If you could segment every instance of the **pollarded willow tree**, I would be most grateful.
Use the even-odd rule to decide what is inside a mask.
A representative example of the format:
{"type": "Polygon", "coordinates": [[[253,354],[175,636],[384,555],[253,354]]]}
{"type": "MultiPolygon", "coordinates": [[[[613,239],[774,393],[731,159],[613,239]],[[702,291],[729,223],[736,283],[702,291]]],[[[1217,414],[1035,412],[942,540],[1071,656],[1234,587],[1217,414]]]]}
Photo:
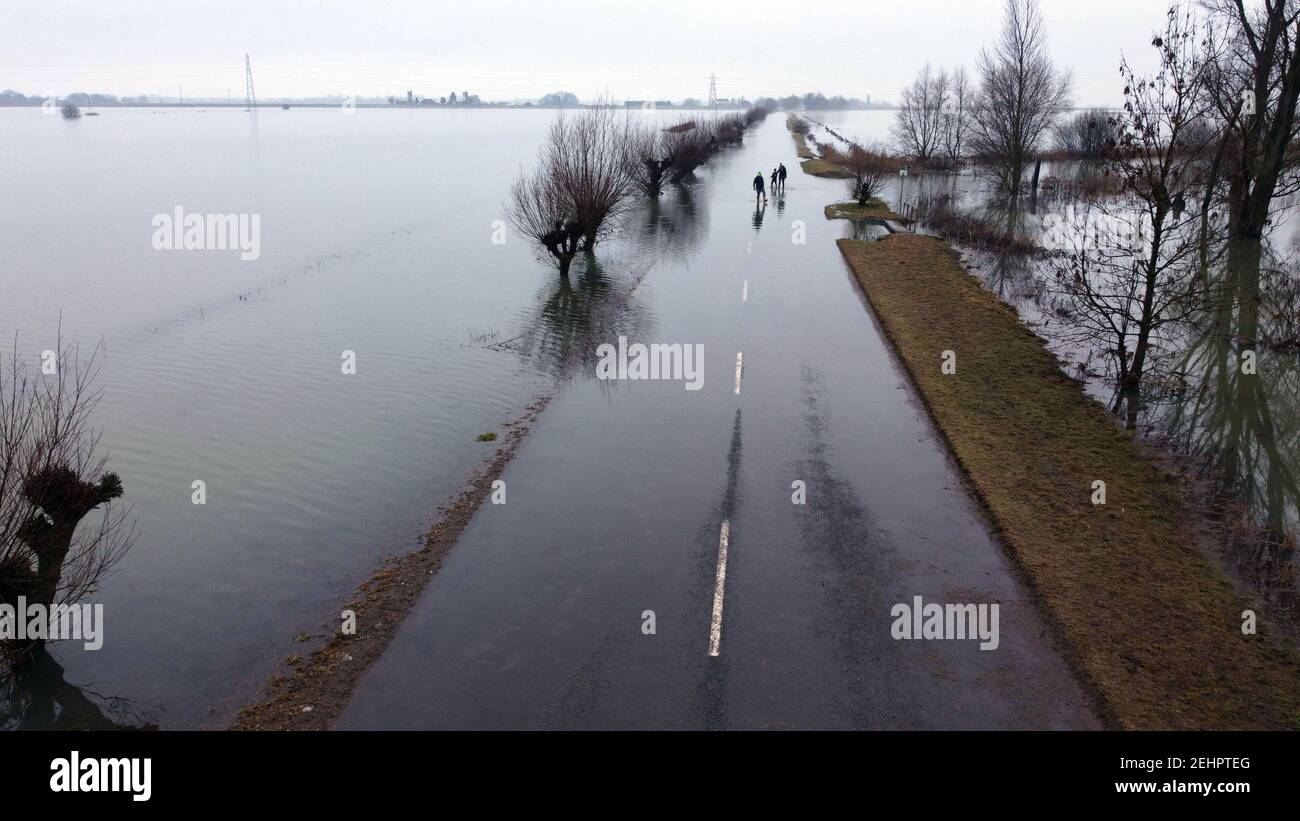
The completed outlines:
{"type": "Polygon", "coordinates": [[[512,185],[506,214],[515,228],[554,260],[562,276],[567,276],[574,257],[580,252],[592,253],[597,243],[616,229],[620,218],[631,206],[638,184],[628,165],[629,135],[633,125],[610,105],[588,107],[572,118],[562,113],[552,125],[534,171],[522,171],[512,185]]]}
{"type": "Polygon", "coordinates": [[[667,133],[652,123],[641,123],[629,128],[628,135],[626,162],[635,185],[645,196],[658,197],[663,191],[673,165],[673,159],[667,145],[667,133]]]}
{"type": "Polygon", "coordinates": [[[1015,200],[1019,195],[1024,172],[1040,142],[1070,104],[1072,76],[1055,68],[1048,53],[1042,13],[1037,0],[1006,0],[1002,32],[993,45],[982,50],[977,65],[980,88],[971,123],[970,149],[1004,192],[1015,200]]]}
{"type": "MultiPolygon", "coordinates": [[[[106,470],[106,459],[98,451],[98,436],[90,427],[90,417],[101,396],[94,384],[97,369],[95,353],[81,361],[76,347],[60,342],[54,350],[45,352],[40,373],[31,372],[15,349],[0,368],[0,604],[15,605],[19,598],[43,606],[73,604],[93,590],[135,542],[136,530],[128,520],[129,511],[118,502],[124,489],[118,476],[106,470]],[[86,520],[98,508],[99,515],[86,520]]],[[[19,646],[9,643],[0,649],[21,661],[30,655],[34,643],[19,646]]]]}

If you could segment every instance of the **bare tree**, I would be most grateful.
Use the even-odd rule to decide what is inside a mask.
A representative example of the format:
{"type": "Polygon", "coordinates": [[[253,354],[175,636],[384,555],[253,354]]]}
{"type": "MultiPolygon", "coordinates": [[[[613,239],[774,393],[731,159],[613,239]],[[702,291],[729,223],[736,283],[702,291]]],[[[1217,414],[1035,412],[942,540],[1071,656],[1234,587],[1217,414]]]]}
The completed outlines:
{"type": "Polygon", "coordinates": [[[570,119],[562,112],[553,123],[540,153],[538,168],[532,172],[522,172],[511,187],[508,217],[517,230],[553,257],[564,277],[577,251],[592,252],[597,242],[616,229],[620,217],[630,207],[638,185],[627,163],[630,122],[623,120],[611,105],[589,107],[570,119]]]}
{"type": "Polygon", "coordinates": [[[940,129],[942,148],[949,162],[955,165],[964,158],[967,147],[967,139],[970,128],[971,111],[975,95],[965,68],[960,66],[949,79],[947,98],[942,107],[940,129]]]}
{"type": "Polygon", "coordinates": [[[903,90],[893,130],[895,138],[904,152],[924,165],[941,149],[943,139],[943,110],[948,98],[948,76],[942,68],[936,75],[928,62],[910,86],[903,90]]]}
{"type": "Polygon", "coordinates": [[[665,146],[672,163],[670,181],[675,184],[680,182],[708,159],[716,148],[717,139],[708,129],[702,128],[693,120],[682,120],[666,129],[665,146]]]}
{"type": "Polygon", "coordinates": [[[661,194],[669,172],[673,165],[673,159],[667,145],[666,133],[651,123],[641,123],[629,128],[626,145],[626,160],[628,172],[638,189],[647,196],[657,197],[661,194]]]}
{"type": "Polygon", "coordinates": [[[727,144],[738,143],[742,141],[747,124],[745,114],[733,113],[717,117],[713,123],[711,129],[718,144],[727,144]]]}
{"type": "Polygon", "coordinates": [[[1248,3],[1243,0],[1201,0],[1210,17],[1208,48],[1211,55],[1210,97],[1222,120],[1229,124],[1224,170],[1228,183],[1228,265],[1233,275],[1241,279],[1238,330],[1246,345],[1252,345],[1258,334],[1262,243],[1274,199],[1297,191],[1297,154],[1292,145],[1297,136],[1297,105],[1300,95],[1300,3],[1295,0],[1264,0],[1248,3]]]}
{"type": "Polygon", "coordinates": [[[1160,348],[1160,336],[1167,325],[1185,322],[1205,309],[1209,303],[1199,275],[1200,226],[1198,213],[1187,207],[1187,199],[1199,181],[1200,159],[1214,138],[1214,130],[1198,126],[1211,116],[1203,90],[1208,70],[1192,14],[1176,6],[1170,9],[1164,32],[1152,40],[1160,59],[1158,72],[1152,77],[1138,77],[1125,60],[1121,67],[1126,102],[1114,122],[1119,141],[1107,156],[1107,172],[1122,180],[1125,197],[1117,201],[1105,200],[1086,212],[1083,226],[1073,226],[1083,239],[1064,263],[1058,264],[1057,281],[1072,305],[1080,330],[1111,352],[1116,374],[1116,413],[1126,407],[1128,427],[1136,427],[1142,382],[1160,348]]]}
{"type": "Polygon", "coordinates": [[[631,207],[636,182],[629,174],[625,159],[628,129],[632,126],[612,105],[602,104],[585,109],[571,120],[561,114],[553,124],[543,151],[543,165],[561,194],[563,203],[583,233],[582,251],[591,251],[598,240],[606,236],[616,228],[618,218],[631,207]]]}
{"type": "Polygon", "coordinates": [[[553,258],[562,277],[567,277],[573,260],[579,250],[583,234],[582,228],[573,217],[561,190],[546,167],[529,172],[521,172],[512,185],[507,215],[512,225],[523,235],[553,258]]]}
{"type": "MultiPolygon", "coordinates": [[[[93,590],[136,541],[135,527],[127,521],[129,511],[117,502],[124,490],[118,475],[106,471],[106,458],[98,453],[98,434],[89,427],[89,419],[102,394],[94,385],[97,372],[96,353],[81,361],[76,346],[63,345],[61,337],[55,349],[46,352],[41,374],[30,373],[15,347],[0,370],[0,603],[14,604],[20,596],[37,605],[73,604],[93,590]],[[83,525],[84,518],[98,508],[103,509],[95,521],[83,525]]],[[[0,647],[25,659],[34,647],[0,647]]]]}
{"type": "Polygon", "coordinates": [[[879,145],[865,147],[854,144],[843,156],[843,166],[849,175],[845,180],[845,185],[849,195],[860,206],[866,206],[869,200],[876,198],[884,188],[887,182],[898,167],[898,163],[879,145]]]}
{"type": "Polygon", "coordinates": [[[982,49],[978,63],[980,86],[979,102],[974,111],[970,144],[973,151],[992,175],[1000,188],[1014,199],[1018,197],[1024,171],[1040,140],[1070,103],[1071,77],[1054,67],[1048,54],[1042,14],[1037,0],[1005,0],[1003,29],[993,47],[982,49]]]}
{"type": "Polygon", "coordinates": [[[1095,160],[1101,159],[1107,150],[1115,148],[1118,138],[1117,121],[1106,109],[1094,108],[1080,113],[1057,125],[1054,129],[1057,149],[1072,157],[1095,160]]]}

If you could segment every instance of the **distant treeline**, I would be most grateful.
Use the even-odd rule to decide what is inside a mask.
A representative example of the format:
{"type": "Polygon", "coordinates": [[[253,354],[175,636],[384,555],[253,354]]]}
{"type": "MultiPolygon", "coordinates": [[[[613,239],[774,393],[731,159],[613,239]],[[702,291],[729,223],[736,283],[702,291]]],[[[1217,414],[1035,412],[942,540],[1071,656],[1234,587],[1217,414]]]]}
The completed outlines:
{"type": "MultiPolygon", "coordinates": [[[[467,92],[435,98],[422,96],[407,92],[400,96],[374,97],[357,97],[352,102],[365,106],[463,106],[576,108],[586,106],[574,92],[556,91],[533,100],[485,101],[467,92]]],[[[766,96],[753,101],[743,98],[721,100],[711,107],[743,110],[758,107],[771,111],[893,109],[894,105],[888,102],[835,95],[828,97],[819,92],[777,98],[766,96]]],[[[81,106],[101,106],[174,105],[181,101],[177,96],[143,95],[119,97],[111,94],[78,92],[66,95],[53,95],[58,102],[81,106]]],[[[678,102],[667,100],[626,100],[623,104],[630,107],[705,109],[711,108],[708,102],[697,98],[686,98],[678,102]]],[[[349,98],[339,95],[324,95],[313,97],[291,98],[264,98],[258,101],[263,105],[339,105],[349,98]]],[[[50,95],[28,95],[8,89],[0,92],[0,106],[42,105],[50,95]]],[[[203,105],[244,104],[242,96],[228,99],[196,96],[184,98],[184,102],[203,105]]]]}

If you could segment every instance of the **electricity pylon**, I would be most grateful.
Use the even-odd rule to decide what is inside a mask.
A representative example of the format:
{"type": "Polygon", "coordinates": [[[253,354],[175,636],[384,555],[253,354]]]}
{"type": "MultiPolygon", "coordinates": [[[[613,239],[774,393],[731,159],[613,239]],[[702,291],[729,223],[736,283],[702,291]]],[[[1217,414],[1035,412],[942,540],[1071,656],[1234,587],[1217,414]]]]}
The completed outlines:
{"type": "Polygon", "coordinates": [[[254,89],[253,76],[251,68],[251,61],[247,52],[245,56],[246,70],[246,110],[250,111],[254,111],[256,106],[256,99],[254,89]]]}

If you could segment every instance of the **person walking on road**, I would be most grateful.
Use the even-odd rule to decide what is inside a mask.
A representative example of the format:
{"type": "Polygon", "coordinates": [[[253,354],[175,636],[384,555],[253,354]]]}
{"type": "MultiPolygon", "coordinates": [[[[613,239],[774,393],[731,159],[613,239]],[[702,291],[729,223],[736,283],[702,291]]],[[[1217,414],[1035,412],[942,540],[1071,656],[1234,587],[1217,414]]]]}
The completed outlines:
{"type": "Polygon", "coordinates": [[[778,188],[778,169],[774,168],[770,177],[770,188],[775,196],[777,192],[778,188]]]}
{"type": "Polygon", "coordinates": [[[777,172],[779,185],[782,192],[784,191],[786,178],[787,178],[787,170],[783,163],[780,163],[777,172]]]}
{"type": "Polygon", "coordinates": [[[756,206],[760,199],[766,204],[767,198],[765,189],[764,176],[760,169],[753,181],[753,187],[756,193],[756,206]]]}

